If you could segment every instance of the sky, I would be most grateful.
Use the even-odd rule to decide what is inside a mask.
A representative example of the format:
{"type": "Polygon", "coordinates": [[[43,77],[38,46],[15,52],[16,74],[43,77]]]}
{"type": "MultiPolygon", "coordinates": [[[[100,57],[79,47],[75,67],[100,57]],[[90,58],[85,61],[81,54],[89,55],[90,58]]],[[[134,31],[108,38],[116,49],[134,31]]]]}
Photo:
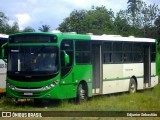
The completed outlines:
{"type": "MultiPolygon", "coordinates": [[[[80,10],[84,9],[87,10],[91,9],[91,6],[105,6],[108,10],[111,9],[116,13],[117,12],[121,9],[121,10],[125,10],[127,7],[127,1],[129,0],[0,0],[0,11],[4,13],[9,19],[9,23],[12,24],[15,22],[18,22],[20,29],[21,30],[25,29],[24,28],[29,26],[35,29],[36,30],[38,30],[39,27],[43,25],[49,25],[53,31],[55,29],[59,26],[60,22],[61,24],[65,18],[69,16],[72,11],[76,9],[76,10],[80,10]]],[[[154,3],[160,7],[160,0],[143,0],[144,2],[148,4],[152,4],[154,3]]]]}

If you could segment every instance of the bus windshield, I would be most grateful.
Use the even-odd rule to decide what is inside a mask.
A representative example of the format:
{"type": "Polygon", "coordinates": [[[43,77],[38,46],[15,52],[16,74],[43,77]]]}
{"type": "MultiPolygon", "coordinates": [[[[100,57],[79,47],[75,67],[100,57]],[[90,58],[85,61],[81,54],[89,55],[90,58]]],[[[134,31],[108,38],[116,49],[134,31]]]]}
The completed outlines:
{"type": "Polygon", "coordinates": [[[10,48],[9,46],[8,59],[8,72],[12,72],[17,73],[17,74],[22,72],[23,73],[31,73],[29,74],[36,73],[44,73],[42,74],[49,73],[57,73],[58,71],[58,47],[44,46],[11,46],[10,48]]]}

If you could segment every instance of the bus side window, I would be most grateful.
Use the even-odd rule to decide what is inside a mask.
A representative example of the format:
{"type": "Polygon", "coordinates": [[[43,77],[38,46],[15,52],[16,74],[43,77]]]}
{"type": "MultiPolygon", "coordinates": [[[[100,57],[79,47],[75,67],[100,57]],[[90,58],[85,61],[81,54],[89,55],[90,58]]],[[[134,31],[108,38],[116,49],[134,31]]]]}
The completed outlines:
{"type": "Polygon", "coordinates": [[[143,53],[144,49],[143,48],[143,44],[141,43],[134,43],[133,46],[133,51],[132,49],[133,53],[133,61],[134,63],[138,63],[143,62],[143,53]]]}
{"type": "Polygon", "coordinates": [[[155,62],[156,58],[156,44],[154,43],[152,44],[151,45],[151,62],[155,62]]]}
{"type": "Polygon", "coordinates": [[[116,63],[122,63],[123,62],[122,58],[122,56],[123,58],[122,53],[113,53],[113,62],[116,63]]]}
{"type": "Polygon", "coordinates": [[[75,44],[76,58],[76,64],[90,64],[91,62],[91,49],[90,42],[88,41],[76,41],[75,44]]]}
{"type": "Polygon", "coordinates": [[[112,53],[104,53],[104,54],[103,58],[104,56],[103,60],[104,59],[103,63],[105,64],[113,62],[112,61],[112,53]]]}
{"type": "Polygon", "coordinates": [[[113,63],[122,63],[123,61],[123,53],[122,48],[123,42],[113,42],[113,63]]]}
{"type": "Polygon", "coordinates": [[[123,62],[125,63],[129,63],[133,61],[132,48],[132,43],[130,42],[124,42],[123,45],[123,62]]]}
{"type": "Polygon", "coordinates": [[[112,42],[104,42],[103,45],[103,64],[106,64],[114,62],[113,61],[113,56],[112,58],[113,54],[112,47],[112,42]]]}

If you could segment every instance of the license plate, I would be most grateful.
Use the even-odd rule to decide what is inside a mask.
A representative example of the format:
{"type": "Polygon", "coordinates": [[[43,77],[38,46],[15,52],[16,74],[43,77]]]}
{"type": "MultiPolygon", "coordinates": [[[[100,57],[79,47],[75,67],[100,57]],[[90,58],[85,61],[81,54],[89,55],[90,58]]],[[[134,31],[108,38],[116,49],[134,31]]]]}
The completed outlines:
{"type": "Polygon", "coordinates": [[[33,93],[24,93],[24,95],[33,95],[33,93]]]}

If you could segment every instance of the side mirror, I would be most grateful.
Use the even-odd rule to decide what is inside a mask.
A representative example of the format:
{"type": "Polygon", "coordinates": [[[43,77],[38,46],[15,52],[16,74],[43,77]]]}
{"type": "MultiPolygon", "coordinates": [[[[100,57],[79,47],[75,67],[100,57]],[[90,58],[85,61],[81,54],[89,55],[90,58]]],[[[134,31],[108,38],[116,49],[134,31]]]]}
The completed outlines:
{"type": "Polygon", "coordinates": [[[8,42],[7,42],[1,46],[2,53],[1,54],[2,56],[1,57],[4,62],[7,63],[7,60],[5,58],[5,51],[6,53],[5,48],[8,44],[8,42]]]}
{"type": "Polygon", "coordinates": [[[70,62],[69,56],[64,50],[64,58],[65,66],[67,66],[70,62]]]}

